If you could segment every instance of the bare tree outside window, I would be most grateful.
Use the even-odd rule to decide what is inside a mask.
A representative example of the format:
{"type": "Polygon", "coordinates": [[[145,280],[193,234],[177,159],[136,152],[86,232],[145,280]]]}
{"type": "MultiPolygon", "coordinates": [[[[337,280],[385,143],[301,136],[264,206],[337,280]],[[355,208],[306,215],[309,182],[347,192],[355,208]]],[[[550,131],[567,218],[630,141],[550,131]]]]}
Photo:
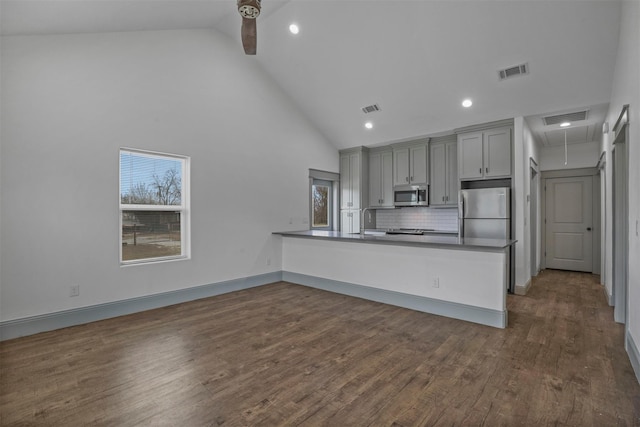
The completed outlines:
{"type": "Polygon", "coordinates": [[[186,164],[183,158],[122,150],[120,157],[120,204],[122,219],[122,250],[121,262],[131,261],[184,256],[182,225],[184,212],[183,185],[182,175],[186,164]]]}
{"type": "Polygon", "coordinates": [[[330,187],[326,185],[312,184],[312,227],[315,228],[329,227],[330,203],[330,187]]]}

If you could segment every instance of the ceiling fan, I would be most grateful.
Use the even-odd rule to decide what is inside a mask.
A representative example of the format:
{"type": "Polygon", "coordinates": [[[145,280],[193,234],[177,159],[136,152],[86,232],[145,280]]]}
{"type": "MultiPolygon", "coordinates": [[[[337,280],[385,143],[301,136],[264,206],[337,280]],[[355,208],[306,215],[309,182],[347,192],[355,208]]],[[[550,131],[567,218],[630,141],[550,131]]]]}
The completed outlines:
{"type": "Polygon", "coordinates": [[[255,55],[257,46],[257,32],[256,19],[260,14],[261,5],[260,0],[238,0],[237,3],[238,7],[238,11],[242,17],[241,37],[244,50],[246,55],[255,55]]]}

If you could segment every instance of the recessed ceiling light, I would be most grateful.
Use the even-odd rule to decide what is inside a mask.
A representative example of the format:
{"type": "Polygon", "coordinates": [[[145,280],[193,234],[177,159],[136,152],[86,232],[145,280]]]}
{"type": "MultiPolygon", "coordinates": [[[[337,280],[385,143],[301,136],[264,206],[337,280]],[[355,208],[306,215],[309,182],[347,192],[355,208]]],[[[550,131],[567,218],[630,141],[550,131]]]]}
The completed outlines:
{"type": "Polygon", "coordinates": [[[364,127],[368,129],[372,129],[373,127],[373,123],[369,121],[364,124],[364,127]]]}
{"type": "Polygon", "coordinates": [[[299,32],[299,27],[295,24],[291,24],[289,27],[289,31],[293,34],[298,34],[299,32]]]}
{"type": "Polygon", "coordinates": [[[466,99],[462,101],[462,106],[466,108],[468,108],[472,106],[473,102],[469,99],[466,99]]]}
{"type": "Polygon", "coordinates": [[[560,124],[560,127],[567,127],[571,125],[571,123],[569,122],[564,122],[560,124]]]}

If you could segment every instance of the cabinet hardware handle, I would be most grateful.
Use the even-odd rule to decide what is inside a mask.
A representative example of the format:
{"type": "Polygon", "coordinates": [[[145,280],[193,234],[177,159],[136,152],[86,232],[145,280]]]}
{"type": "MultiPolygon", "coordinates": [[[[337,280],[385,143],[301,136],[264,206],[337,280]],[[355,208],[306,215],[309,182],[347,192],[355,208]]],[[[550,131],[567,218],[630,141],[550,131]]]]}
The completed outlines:
{"type": "Polygon", "coordinates": [[[482,168],[480,168],[479,171],[480,175],[482,172],[482,168]]]}
{"type": "Polygon", "coordinates": [[[406,182],[409,182],[409,177],[407,177],[405,178],[406,182]]]}
{"type": "Polygon", "coordinates": [[[443,195],[442,200],[443,201],[445,201],[445,197],[443,195]]]}
{"type": "Polygon", "coordinates": [[[485,168],[486,173],[490,172],[489,171],[489,168],[487,168],[489,167],[485,168]]]}
{"type": "Polygon", "coordinates": [[[591,227],[587,227],[587,231],[591,231],[593,229],[591,227]]]}
{"type": "Polygon", "coordinates": [[[446,196],[446,201],[450,200],[449,199],[449,196],[446,196]]]}

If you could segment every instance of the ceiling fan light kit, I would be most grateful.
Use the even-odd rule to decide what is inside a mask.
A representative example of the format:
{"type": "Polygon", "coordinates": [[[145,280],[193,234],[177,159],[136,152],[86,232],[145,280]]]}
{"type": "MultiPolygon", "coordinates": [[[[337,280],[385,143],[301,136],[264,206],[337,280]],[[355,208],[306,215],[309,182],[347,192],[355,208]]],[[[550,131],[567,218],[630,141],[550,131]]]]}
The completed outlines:
{"type": "Polygon", "coordinates": [[[238,6],[238,11],[242,18],[241,36],[244,50],[246,55],[255,55],[257,50],[257,32],[256,19],[260,14],[261,5],[260,0],[238,0],[237,4],[238,6]]]}

